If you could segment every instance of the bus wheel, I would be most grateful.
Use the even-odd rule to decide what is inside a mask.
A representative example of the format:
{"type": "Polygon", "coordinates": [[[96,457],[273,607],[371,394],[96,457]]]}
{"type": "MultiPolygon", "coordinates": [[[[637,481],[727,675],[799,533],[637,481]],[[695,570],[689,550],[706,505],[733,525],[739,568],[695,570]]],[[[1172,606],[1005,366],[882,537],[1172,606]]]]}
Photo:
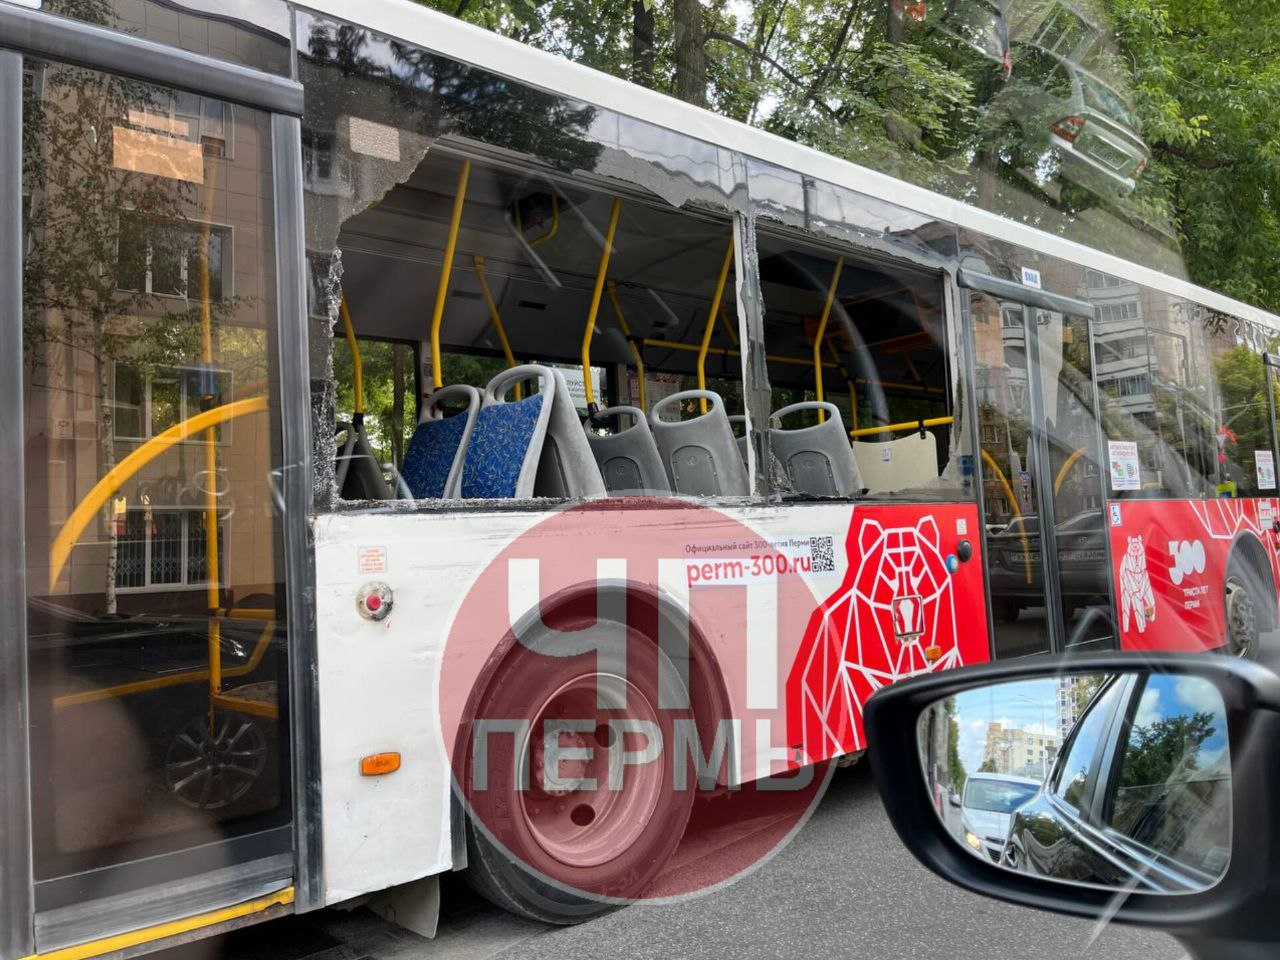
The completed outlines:
{"type": "Polygon", "coordinates": [[[1258,659],[1262,637],[1275,629],[1275,589],[1269,587],[1269,577],[1264,577],[1242,551],[1236,550],[1229,563],[1224,586],[1224,607],[1227,631],[1226,650],[1230,655],[1246,659],[1258,659]]]}
{"type": "MultiPolygon", "coordinates": [[[[675,790],[671,748],[675,720],[693,718],[692,710],[659,709],[657,676],[676,677],[673,664],[647,639],[628,630],[625,671],[598,667],[594,655],[562,657],[532,653],[518,643],[491,683],[476,714],[483,718],[529,718],[528,729],[512,735],[490,737],[487,747],[486,788],[467,790],[468,881],[480,894],[504,909],[545,923],[580,923],[641,895],[666,864],[682,838],[695,795],[692,787],[675,790]],[[634,757],[646,749],[648,739],[640,730],[661,732],[653,761],[616,764],[624,750],[634,757]],[[499,741],[507,742],[515,754],[500,752],[499,741]],[[562,752],[548,761],[549,750],[562,752]]],[[[474,768],[465,782],[476,783],[474,768]]]]}

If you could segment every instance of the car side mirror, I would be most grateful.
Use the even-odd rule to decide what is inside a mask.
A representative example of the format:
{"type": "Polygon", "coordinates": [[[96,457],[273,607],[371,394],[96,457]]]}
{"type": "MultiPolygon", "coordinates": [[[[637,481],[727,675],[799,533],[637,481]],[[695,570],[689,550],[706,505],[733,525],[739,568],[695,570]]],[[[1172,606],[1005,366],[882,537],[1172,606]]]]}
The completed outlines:
{"type": "Polygon", "coordinates": [[[1280,678],[1261,665],[1234,659],[1187,655],[1113,654],[999,664],[931,674],[884,688],[867,703],[864,719],[873,774],[891,821],[904,843],[923,864],[961,887],[1006,901],[1073,915],[1158,927],[1178,937],[1193,957],[1225,960],[1277,955],[1280,930],[1280,819],[1274,813],[1280,798],[1280,678]]]}

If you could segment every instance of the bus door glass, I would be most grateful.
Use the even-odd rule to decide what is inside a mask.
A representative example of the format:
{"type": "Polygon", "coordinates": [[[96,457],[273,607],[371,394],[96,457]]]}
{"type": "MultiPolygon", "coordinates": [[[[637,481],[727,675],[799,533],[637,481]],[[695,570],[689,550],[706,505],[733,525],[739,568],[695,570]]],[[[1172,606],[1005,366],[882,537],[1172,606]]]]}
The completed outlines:
{"type": "Polygon", "coordinates": [[[292,875],[281,517],[274,508],[269,478],[281,465],[271,114],[200,95],[128,80],[94,70],[27,58],[24,82],[24,373],[28,654],[36,935],[40,950],[102,933],[104,920],[82,930],[84,902],[102,899],[131,924],[210,908],[190,878],[218,874],[253,884],[257,895],[289,885],[292,875]],[[188,884],[181,904],[159,892],[179,879],[188,884]]]}
{"type": "Polygon", "coordinates": [[[1112,634],[1105,529],[1102,521],[1088,319],[975,292],[970,297],[970,320],[974,349],[975,381],[989,561],[989,581],[995,625],[996,656],[1023,656],[1084,643],[1108,643],[1112,634]]]}

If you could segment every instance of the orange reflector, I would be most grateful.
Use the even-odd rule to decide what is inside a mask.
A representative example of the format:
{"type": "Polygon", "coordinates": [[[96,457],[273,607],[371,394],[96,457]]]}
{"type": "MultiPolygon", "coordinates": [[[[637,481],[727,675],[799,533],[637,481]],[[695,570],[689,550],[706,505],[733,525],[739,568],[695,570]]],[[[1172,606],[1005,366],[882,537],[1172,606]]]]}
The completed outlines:
{"type": "Polygon", "coordinates": [[[360,771],[363,776],[378,776],[393,773],[401,767],[401,755],[397,752],[386,752],[363,757],[360,762],[360,771]]]}
{"type": "Polygon", "coordinates": [[[942,648],[938,645],[931,645],[925,648],[925,656],[927,661],[931,663],[935,662],[941,658],[942,654],[942,648]]]}

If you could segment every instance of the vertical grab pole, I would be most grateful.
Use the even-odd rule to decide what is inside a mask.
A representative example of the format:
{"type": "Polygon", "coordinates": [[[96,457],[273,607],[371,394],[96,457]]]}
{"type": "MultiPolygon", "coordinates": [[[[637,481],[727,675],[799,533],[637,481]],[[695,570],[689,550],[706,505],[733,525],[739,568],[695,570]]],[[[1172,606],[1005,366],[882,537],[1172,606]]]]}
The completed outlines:
{"type": "Polygon", "coordinates": [[[590,346],[613,248],[620,211],[621,200],[615,197],[612,203],[609,223],[597,272],[589,312],[584,330],[581,348],[581,359],[584,375],[584,383],[589,417],[594,421],[598,406],[595,400],[591,376],[590,355],[590,346]]]}
{"type": "MultiPolygon", "coordinates": [[[[204,511],[208,620],[207,631],[207,652],[209,663],[208,687],[209,691],[208,721],[210,736],[214,735],[214,704],[222,686],[221,623],[217,612],[221,606],[220,579],[220,547],[218,531],[218,487],[217,426],[210,426],[204,433],[205,487],[205,507],[204,511]]],[[[200,300],[201,330],[201,362],[206,379],[202,386],[206,390],[213,390],[213,349],[210,256],[211,226],[217,167],[215,163],[207,163],[208,171],[204,185],[203,222],[200,229],[200,255],[198,259],[198,293],[200,300]]],[[[205,408],[211,408],[214,395],[201,397],[205,408]]]]}
{"type": "Polygon", "coordinates": [[[345,334],[352,357],[353,367],[353,390],[354,394],[353,409],[353,429],[358,429],[362,424],[365,410],[364,405],[363,371],[362,358],[354,330],[353,324],[345,296],[340,299],[339,311],[344,327],[345,334]]]}
{"type": "MultiPolygon", "coordinates": [[[[477,255],[473,259],[475,271],[492,322],[499,338],[500,344],[509,368],[513,368],[517,365],[499,312],[488,285],[485,270],[485,262],[483,256],[477,255]]],[[[522,398],[522,384],[516,383],[514,389],[514,395],[517,400],[522,398]]]]}
{"type": "MultiPolygon", "coordinates": [[[[734,244],[732,237],[727,245],[707,320],[698,352],[697,371],[698,389],[706,391],[705,363],[728,276],[734,258],[734,244]]],[[[707,410],[706,400],[703,398],[699,401],[701,413],[705,414],[707,410]]]]}
{"type": "MultiPolygon", "coordinates": [[[[820,402],[824,400],[824,377],[821,359],[821,351],[827,325],[844,264],[844,256],[837,259],[827,293],[823,309],[814,339],[813,350],[813,362],[815,373],[815,390],[816,400],[820,402]]],[[[818,414],[819,422],[825,422],[825,411],[819,409],[818,414]]]]}
{"type": "Polygon", "coordinates": [[[443,257],[439,282],[432,316],[431,333],[431,350],[433,389],[440,389],[443,385],[440,351],[440,332],[444,308],[447,298],[457,240],[470,172],[471,161],[465,158],[461,164],[451,217],[449,232],[443,257]]]}
{"type": "Polygon", "coordinates": [[[610,280],[607,284],[607,291],[621,330],[628,341],[629,346],[636,364],[639,389],[639,406],[647,415],[648,411],[645,380],[645,371],[642,353],[639,347],[632,338],[631,330],[626,320],[617,297],[615,281],[610,280]]]}

